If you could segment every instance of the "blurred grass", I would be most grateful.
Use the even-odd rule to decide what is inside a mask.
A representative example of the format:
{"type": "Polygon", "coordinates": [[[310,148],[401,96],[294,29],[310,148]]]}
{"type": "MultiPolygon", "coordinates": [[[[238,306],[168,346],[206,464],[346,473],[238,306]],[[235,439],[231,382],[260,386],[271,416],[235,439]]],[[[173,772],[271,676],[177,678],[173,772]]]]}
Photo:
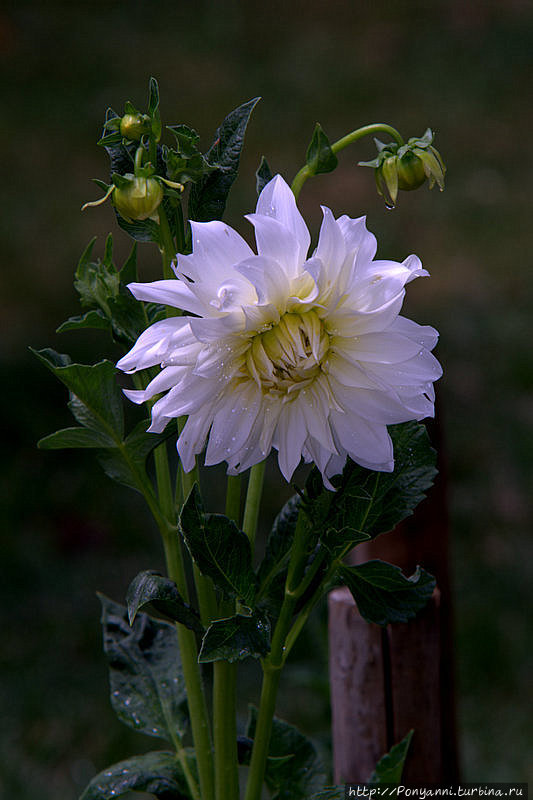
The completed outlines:
{"type": "MultiPolygon", "coordinates": [[[[439,356],[446,370],[440,389],[449,468],[460,729],[463,777],[470,780],[532,780],[531,708],[533,551],[530,500],[533,454],[533,358],[530,331],[533,288],[530,186],[533,170],[529,133],[532,123],[533,9],[528,2],[373,2],[198,2],[60,3],[9,3],[0,13],[0,57],[4,74],[1,135],[5,205],[0,221],[3,255],[0,288],[3,335],[0,343],[5,454],[2,463],[2,601],[0,797],[73,800],[95,770],[153,744],[122,728],[109,709],[95,589],[121,600],[131,577],[140,569],[161,566],[157,537],[137,495],[110,485],[88,454],[38,452],[34,441],[68,422],[64,392],[27,353],[27,346],[52,346],[87,361],[108,352],[103,338],[52,333],[60,321],[77,310],[71,274],[88,239],[115,231],[119,262],[131,244],[116,228],[109,205],[80,215],[79,207],[100,191],[88,179],[107,176],[106,155],[94,145],[108,104],[120,111],[126,98],[142,107],[150,73],[159,79],[164,120],[188,122],[200,131],[204,145],[228,110],[257,94],[264,96],[251,124],[241,171],[226,218],[246,234],[241,215],[255,206],[254,170],[264,152],[272,168],[290,178],[300,166],[316,120],[333,139],[369,121],[389,121],[410,137],[431,126],[449,168],[446,192],[403,193],[397,209],[388,213],[374,191],[371,171],[354,168],[357,161],[372,157],[371,141],[343,153],[337,173],[308,182],[300,200],[303,212],[316,231],[322,202],[339,214],[368,214],[370,228],[378,237],[381,256],[399,259],[415,250],[433,277],[411,288],[406,313],[441,330],[439,356]]],[[[329,746],[324,612],[318,615],[295,659],[281,696],[280,712],[329,746]]],[[[143,255],[143,280],[157,276],[158,254],[147,248],[143,255]]],[[[279,498],[274,469],[264,515],[271,518],[279,498]]]]}

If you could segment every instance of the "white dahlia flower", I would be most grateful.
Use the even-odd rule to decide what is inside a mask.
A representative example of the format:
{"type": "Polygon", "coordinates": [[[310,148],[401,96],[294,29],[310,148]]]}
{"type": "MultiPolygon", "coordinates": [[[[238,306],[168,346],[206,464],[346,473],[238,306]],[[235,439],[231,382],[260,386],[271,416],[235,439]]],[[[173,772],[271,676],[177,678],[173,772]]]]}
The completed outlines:
{"type": "Polygon", "coordinates": [[[274,446],[282,473],[288,481],[302,459],[316,463],[328,487],[330,477],[341,472],[348,455],[359,464],[372,470],[391,471],[394,464],[392,443],[386,426],[434,415],[433,382],[441,376],[440,364],[430,352],[439,337],[436,331],[399,315],[408,281],[428,274],[414,254],[401,263],[374,259],[377,239],[366,229],[364,216],[354,220],[345,215],[336,220],[326,206],[317,248],[309,258],[310,236],[288,184],[278,175],[262,190],[255,213],[246,217],[254,225],[258,254],[231,228],[221,221],[192,222],[193,253],[178,256],[175,279],[128,285],[137,300],[158,302],[189,312],[190,316],[174,316],[151,325],[117,365],[127,373],[159,365],[162,370],[143,391],[125,391],[129,398],[138,404],[162,393],[153,406],[150,431],[161,432],[172,417],[188,416],[177,445],[185,471],[190,471],[207,441],[205,465],[226,461],[231,474],[239,473],[264,459],[274,446]]]}

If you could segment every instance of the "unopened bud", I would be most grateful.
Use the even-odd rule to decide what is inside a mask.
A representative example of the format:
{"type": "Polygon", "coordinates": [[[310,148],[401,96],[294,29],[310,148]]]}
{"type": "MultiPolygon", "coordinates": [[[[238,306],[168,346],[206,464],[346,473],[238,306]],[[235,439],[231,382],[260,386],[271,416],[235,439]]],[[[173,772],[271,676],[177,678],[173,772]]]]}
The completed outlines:
{"type": "Polygon", "coordinates": [[[120,122],[120,134],[126,139],[133,141],[140,141],[143,135],[150,133],[151,129],[151,121],[148,115],[138,112],[134,113],[125,113],[120,122]]]}
{"type": "Polygon", "coordinates": [[[144,220],[152,216],[160,205],[163,198],[163,189],[159,181],[152,177],[137,177],[131,174],[126,174],[122,179],[113,192],[112,201],[120,215],[127,220],[144,220]]]}

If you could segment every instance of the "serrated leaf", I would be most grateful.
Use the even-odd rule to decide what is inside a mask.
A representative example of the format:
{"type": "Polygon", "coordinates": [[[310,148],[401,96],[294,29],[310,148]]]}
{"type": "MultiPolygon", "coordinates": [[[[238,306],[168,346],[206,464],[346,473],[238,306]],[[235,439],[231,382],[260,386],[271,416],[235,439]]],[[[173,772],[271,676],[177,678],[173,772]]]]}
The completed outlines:
{"type": "Polygon", "coordinates": [[[189,800],[190,796],[182,768],[178,761],[175,752],[155,751],[127,759],[111,766],[94,777],[81,796],[80,800],[110,800],[132,791],[153,793],[157,798],[166,798],[170,800],[189,800]]]}
{"type": "Polygon", "coordinates": [[[253,603],[256,589],[256,578],[251,563],[251,548],[247,536],[239,530],[233,521],[222,515],[214,514],[205,514],[197,485],[195,484],[182,510],[180,517],[180,525],[185,541],[193,559],[202,573],[212,579],[215,585],[229,598],[237,597],[250,607],[253,603]]]}
{"type": "Polygon", "coordinates": [[[424,426],[414,421],[388,427],[393,442],[395,465],[393,472],[389,473],[371,471],[359,466],[349,459],[342,475],[334,480],[337,491],[331,492],[319,486],[321,479],[317,469],[313,470],[306,485],[306,491],[309,496],[309,488],[313,483],[313,491],[307,504],[309,516],[321,530],[351,528],[368,534],[373,538],[392,529],[401,521],[412,513],[414,509],[425,497],[425,493],[431,486],[437,471],[435,466],[436,454],[431,446],[424,426]]]}
{"type": "Polygon", "coordinates": [[[213,621],[204,635],[198,661],[203,662],[210,662],[220,660],[224,660],[231,663],[251,657],[260,658],[268,654],[270,645],[270,624],[267,618],[259,614],[244,616],[239,614],[230,618],[213,621]]]}
{"type": "Polygon", "coordinates": [[[272,179],[273,176],[268,163],[265,157],[266,156],[262,156],[260,164],[256,172],[256,189],[257,195],[259,195],[268,182],[272,179]]]}
{"type": "Polygon", "coordinates": [[[405,762],[414,731],[411,729],[402,741],[392,747],[388,754],[384,755],[380,760],[377,765],[369,780],[370,785],[389,784],[398,785],[401,780],[405,762]]]}
{"type": "MultiPolygon", "coordinates": [[[[269,757],[265,773],[265,782],[272,794],[274,800],[306,800],[309,796],[323,787],[325,782],[325,773],[323,765],[312,742],[293,726],[274,716],[269,747],[269,757]],[[279,762],[274,760],[280,757],[279,762]],[[290,754],[292,758],[286,758],[290,754]]],[[[254,738],[257,719],[257,710],[251,706],[246,734],[250,739],[254,738]]]]}
{"type": "Polygon", "coordinates": [[[189,218],[198,221],[208,221],[222,218],[225,208],[228,194],[237,175],[247,125],[251,114],[259,99],[258,97],[243,104],[228,114],[215,134],[213,143],[205,155],[206,160],[209,164],[214,165],[216,169],[193,186],[189,198],[189,218]]]}
{"type": "Polygon", "coordinates": [[[333,152],[328,138],[319,123],[317,123],[310,143],[306,155],[306,162],[312,176],[313,175],[330,172],[335,169],[338,163],[338,159],[333,152]]]}
{"type": "Polygon", "coordinates": [[[172,742],[176,736],[181,737],[187,729],[186,694],[175,626],[149,617],[145,614],[139,614],[130,628],[127,608],[99,594],[102,605],[102,622],[105,652],[109,661],[110,677],[111,703],[119,719],[133,729],[172,742]]]}
{"type": "Polygon", "coordinates": [[[76,419],[85,426],[104,433],[112,437],[122,438],[124,425],[122,399],[122,395],[116,380],[116,367],[109,361],[105,360],[93,365],[73,364],[62,361],[65,357],[48,349],[32,352],[65,384],[71,393],[71,401],[69,405],[76,419]]]}
{"type": "Polygon", "coordinates": [[[351,549],[361,543],[370,539],[370,535],[361,531],[357,531],[350,527],[346,527],[338,531],[332,528],[328,528],[321,536],[321,541],[332,556],[335,557],[342,556],[348,548],[351,549]]]}
{"type": "Polygon", "coordinates": [[[380,560],[374,560],[355,566],[341,566],[338,571],[339,578],[349,589],[358,607],[360,613],[366,621],[384,626],[392,623],[405,622],[414,617],[426,604],[436,585],[435,578],[419,566],[411,577],[407,578],[398,567],[380,560]]]}
{"type": "Polygon", "coordinates": [[[99,310],[91,310],[82,315],[75,316],[70,318],[63,323],[56,329],[56,333],[62,333],[70,330],[91,329],[99,329],[108,330],[112,327],[109,319],[99,310]]]}
{"type": "Polygon", "coordinates": [[[153,450],[173,434],[173,427],[168,425],[164,432],[160,434],[148,433],[146,429],[149,425],[149,420],[141,420],[132,431],[120,445],[101,451],[98,456],[100,463],[108,476],[120,483],[139,491],[139,481],[138,477],[140,472],[144,473],[146,458],[153,450]]]}
{"type": "Polygon", "coordinates": [[[113,440],[101,432],[87,428],[75,427],[60,430],[41,439],[38,443],[39,449],[60,449],[83,448],[98,448],[114,446],[113,440]]]}
{"type": "Polygon", "coordinates": [[[147,605],[151,605],[156,611],[184,625],[190,629],[202,634],[204,630],[197,613],[181,596],[175,583],[171,580],[154,571],[147,570],[140,573],[133,579],[127,591],[126,600],[130,624],[133,624],[138,612],[147,605]]]}

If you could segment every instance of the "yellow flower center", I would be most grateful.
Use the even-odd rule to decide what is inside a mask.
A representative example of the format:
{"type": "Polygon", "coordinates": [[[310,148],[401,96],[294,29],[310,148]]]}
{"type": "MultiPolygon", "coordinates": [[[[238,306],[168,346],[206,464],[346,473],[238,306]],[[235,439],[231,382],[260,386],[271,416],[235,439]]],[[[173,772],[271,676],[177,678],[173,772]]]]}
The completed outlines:
{"type": "Polygon", "coordinates": [[[249,374],[265,392],[273,392],[287,395],[306,386],[320,373],[321,363],[329,348],[329,338],[320,319],[315,311],[311,310],[303,313],[285,313],[277,324],[266,331],[255,335],[251,340],[250,346],[246,354],[246,364],[249,374]]]}

